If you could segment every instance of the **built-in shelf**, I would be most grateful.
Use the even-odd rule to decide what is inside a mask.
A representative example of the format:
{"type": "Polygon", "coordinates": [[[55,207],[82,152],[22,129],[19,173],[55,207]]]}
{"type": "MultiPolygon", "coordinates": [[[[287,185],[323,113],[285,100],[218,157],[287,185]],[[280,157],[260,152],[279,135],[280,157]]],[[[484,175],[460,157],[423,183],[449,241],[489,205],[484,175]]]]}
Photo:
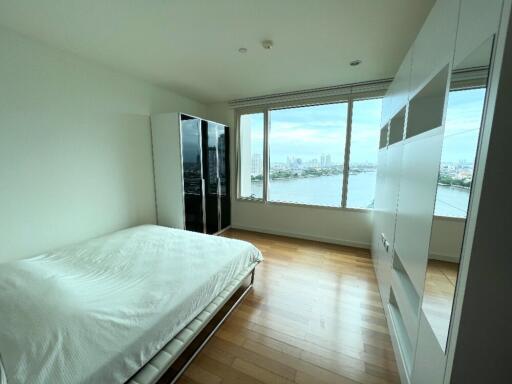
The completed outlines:
{"type": "Polygon", "coordinates": [[[389,311],[393,328],[398,344],[400,350],[400,354],[404,363],[405,367],[409,374],[410,374],[412,370],[413,360],[413,345],[410,339],[407,331],[405,325],[404,320],[401,313],[399,305],[396,299],[395,293],[392,286],[390,289],[389,304],[389,311]]]}
{"type": "Polygon", "coordinates": [[[405,123],[406,113],[406,107],[403,107],[391,120],[389,126],[389,145],[394,144],[403,140],[405,123]]]}
{"type": "Polygon", "coordinates": [[[388,144],[388,128],[389,124],[386,124],[382,129],[381,127],[380,134],[379,149],[385,148],[388,144]]]}
{"type": "Polygon", "coordinates": [[[400,257],[395,250],[393,257],[392,268],[394,273],[397,277],[401,288],[407,293],[407,300],[411,308],[419,308],[420,302],[420,298],[407,272],[400,259],[400,257]]]}
{"type": "Polygon", "coordinates": [[[405,288],[407,284],[405,276],[401,273],[393,269],[391,276],[391,285],[395,292],[395,298],[398,304],[404,322],[404,326],[412,343],[416,342],[419,317],[419,304],[415,299],[414,294],[409,288],[405,288]]]}
{"type": "Polygon", "coordinates": [[[409,102],[409,106],[407,123],[406,138],[410,138],[430,130],[442,126],[445,105],[445,101],[448,88],[447,88],[449,72],[449,64],[442,68],[409,102]]]}
{"type": "MultiPolygon", "coordinates": [[[[420,298],[415,289],[406,271],[403,266],[397,253],[394,251],[392,266],[389,303],[392,308],[392,312],[397,327],[400,331],[399,343],[404,343],[404,350],[411,351],[410,347],[416,343],[418,330],[420,298]]],[[[411,360],[413,356],[409,356],[411,360]]]]}

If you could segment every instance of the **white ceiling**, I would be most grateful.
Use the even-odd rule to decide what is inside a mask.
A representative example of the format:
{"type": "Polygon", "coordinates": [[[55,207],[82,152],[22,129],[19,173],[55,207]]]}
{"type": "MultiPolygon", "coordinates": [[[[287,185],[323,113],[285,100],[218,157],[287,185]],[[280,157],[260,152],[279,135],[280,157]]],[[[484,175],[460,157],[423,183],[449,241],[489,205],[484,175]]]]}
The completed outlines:
{"type": "Polygon", "coordinates": [[[167,87],[203,102],[213,102],[392,77],[435,1],[433,0],[131,0],[0,0],[0,24],[25,35],[116,69],[167,87]],[[263,49],[260,42],[265,39],[273,39],[274,47],[270,52],[263,49]],[[358,67],[351,67],[347,64],[354,59],[360,59],[364,62],[358,67]],[[245,54],[238,53],[238,47],[246,47],[249,51],[245,54]]]}

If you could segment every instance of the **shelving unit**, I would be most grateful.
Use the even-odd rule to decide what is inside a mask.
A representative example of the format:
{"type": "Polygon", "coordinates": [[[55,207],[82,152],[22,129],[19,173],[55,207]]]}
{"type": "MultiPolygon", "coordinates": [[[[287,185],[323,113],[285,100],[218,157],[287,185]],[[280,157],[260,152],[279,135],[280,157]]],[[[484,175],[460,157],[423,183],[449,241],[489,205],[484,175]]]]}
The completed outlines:
{"type": "Polygon", "coordinates": [[[401,378],[403,383],[440,383],[444,377],[447,359],[437,341],[421,309],[440,162],[443,143],[444,126],[450,77],[455,56],[459,62],[464,56],[456,52],[458,48],[468,54],[496,32],[499,24],[501,0],[491,0],[487,3],[470,0],[437,0],[415,41],[407,53],[383,101],[378,161],[372,251],[381,296],[384,303],[401,378]],[[431,363],[424,361],[426,356],[431,356],[431,363]],[[483,24],[474,25],[477,19],[482,20],[483,24]]]}
{"type": "Polygon", "coordinates": [[[409,109],[407,125],[406,138],[411,138],[435,128],[442,126],[445,107],[446,98],[449,87],[448,81],[449,77],[449,70],[450,66],[447,64],[436,74],[428,82],[409,102],[409,109]]]}
{"type": "Polygon", "coordinates": [[[407,107],[405,105],[391,120],[389,126],[390,126],[389,141],[389,146],[396,143],[402,141],[404,137],[404,133],[407,107]]]}
{"type": "Polygon", "coordinates": [[[229,227],[231,218],[230,203],[229,144],[229,129],[224,125],[182,113],[165,113],[151,116],[151,122],[156,195],[157,221],[159,225],[212,234],[229,227]]]}

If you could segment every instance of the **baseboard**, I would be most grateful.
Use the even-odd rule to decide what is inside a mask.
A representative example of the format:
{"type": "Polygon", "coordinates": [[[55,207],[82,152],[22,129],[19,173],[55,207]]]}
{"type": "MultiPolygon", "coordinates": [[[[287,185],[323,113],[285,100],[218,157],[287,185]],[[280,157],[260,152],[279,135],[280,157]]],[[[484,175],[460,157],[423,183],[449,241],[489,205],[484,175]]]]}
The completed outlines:
{"type": "Polygon", "coordinates": [[[458,257],[450,255],[434,254],[429,254],[429,259],[434,260],[449,262],[454,263],[459,263],[460,261],[460,257],[458,257]]]}
{"type": "Polygon", "coordinates": [[[371,248],[371,244],[367,243],[351,241],[350,240],[338,239],[328,237],[311,235],[300,233],[284,231],[272,229],[241,225],[236,224],[232,224],[230,228],[250,231],[281,236],[322,242],[346,246],[358,248],[369,249],[371,248]]]}
{"type": "Polygon", "coordinates": [[[231,225],[228,226],[213,234],[214,235],[218,236],[219,235],[220,235],[231,228],[231,225]]]}

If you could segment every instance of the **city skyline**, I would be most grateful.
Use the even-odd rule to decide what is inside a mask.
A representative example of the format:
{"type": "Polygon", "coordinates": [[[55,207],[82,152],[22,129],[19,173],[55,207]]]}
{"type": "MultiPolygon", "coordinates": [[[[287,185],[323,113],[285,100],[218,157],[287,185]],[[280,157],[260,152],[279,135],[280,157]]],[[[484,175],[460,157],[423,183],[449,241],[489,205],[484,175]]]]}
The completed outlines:
{"type": "MultiPolygon", "coordinates": [[[[346,105],[341,103],[324,106],[293,108],[269,112],[269,181],[270,199],[299,201],[303,203],[338,205],[341,181],[344,176],[344,167],[346,127],[346,105]]],[[[440,161],[436,214],[449,216],[464,217],[469,196],[479,135],[485,90],[476,88],[450,92],[444,128],[442,155],[440,161]]],[[[353,105],[351,140],[349,151],[350,166],[348,176],[348,201],[356,206],[365,207],[371,206],[379,150],[378,145],[380,126],[380,99],[355,101],[353,105]]],[[[252,188],[260,197],[262,192],[263,150],[263,114],[255,115],[249,127],[251,132],[251,170],[252,188]]]]}
{"type": "MultiPolygon", "coordinates": [[[[325,154],[330,154],[332,164],[342,164],[344,160],[346,134],[347,106],[345,102],[332,104],[274,110],[270,111],[269,156],[271,163],[285,163],[288,157],[300,158],[306,162],[317,159],[321,162],[320,155],[325,154]]],[[[381,99],[368,99],[354,102],[354,112],[352,118],[352,133],[351,138],[352,146],[358,150],[351,152],[351,162],[361,163],[376,163],[381,104],[381,99]]],[[[263,155],[263,113],[257,113],[243,116],[243,126],[250,130],[251,142],[251,153],[263,155]]]]}
{"type": "MultiPolygon", "coordinates": [[[[306,162],[318,158],[323,153],[330,153],[334,164],[343,164],[346,130],[346,103],[338,103],[318,106],[274,110],[270,112],[271,124],[269,140],[270,163],[286,163],[286,157],[297,157],[306,162]]],[[[485,89],[479,88],[450,92],[445,127],[445,136],[442,162],[474,162],[478,138],[485,89]]],[[[369,101],[377,103],[380,99],[355,101],[352,122],[351,149],[357,146],[357,151],[351,150],[350,162],[361,163],[377,163],[377,133],[380,127],[380,108],[369,101]]],[[[251,126],[251,152],[263,154],[263,113],[259,114],[247,115],[246,122],[251,126]]]]}

